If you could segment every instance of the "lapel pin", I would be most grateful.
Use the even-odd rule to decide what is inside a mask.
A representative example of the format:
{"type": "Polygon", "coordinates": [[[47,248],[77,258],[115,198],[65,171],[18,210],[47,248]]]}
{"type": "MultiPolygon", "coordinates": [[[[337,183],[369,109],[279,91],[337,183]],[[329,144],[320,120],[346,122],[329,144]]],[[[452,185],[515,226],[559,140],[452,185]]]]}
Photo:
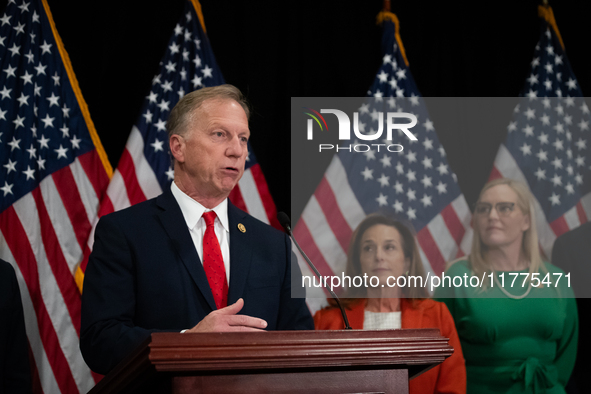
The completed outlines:
{"type": "Polygon", "coordinates": [[[240,222],[237,226],[240,232],[241,231],[243,233],[247,232],[246,231],[246,230],[245,226],[241,223],[240,222]]]}

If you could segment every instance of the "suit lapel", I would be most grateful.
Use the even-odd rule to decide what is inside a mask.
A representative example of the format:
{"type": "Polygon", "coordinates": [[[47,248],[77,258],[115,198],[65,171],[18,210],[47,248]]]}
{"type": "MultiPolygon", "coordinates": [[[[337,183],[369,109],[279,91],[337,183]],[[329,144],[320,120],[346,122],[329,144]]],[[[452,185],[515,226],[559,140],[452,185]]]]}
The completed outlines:
{"type": "Polygon", "coordinates": [[[252,246],[253,235],[249,230],[248,225],[243,222],[246,217],[246,213],[233,205],[229,200],[228,203],[228,210],[230,241],[230,278],[229,285],[228,304],[234,303],[243,295],[251,263],[253,244],[252,246]],[[241,222],[244,225],[246,230],[244,233],[238,230],[238,226],[241,222]]]}
{"type": "Polygon", "coordinates": [[[169,189],[157,198],[157,204],[162,210],[159,214],[159,218],[163,226],[175,249],[193,280],[213,311],[217,309],[215,303],[207,278],[190,234],[187,228],[185,220],[179,206],[169,189]]]}

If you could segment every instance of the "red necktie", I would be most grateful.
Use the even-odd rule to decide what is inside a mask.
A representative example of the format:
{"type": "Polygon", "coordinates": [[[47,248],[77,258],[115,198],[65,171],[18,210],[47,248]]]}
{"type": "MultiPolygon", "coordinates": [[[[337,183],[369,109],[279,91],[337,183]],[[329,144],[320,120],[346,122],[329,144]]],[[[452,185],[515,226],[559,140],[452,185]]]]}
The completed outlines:
{"type": "Polygon", "coordinates": [[[202,215],[206,223],[206,228],[203,240],[203,265],[218,310],[219,309],[227,306],[228,287],[224,263],[219,243],[215,233],[214,225],[216,214],[213,210],[202,215]]]}

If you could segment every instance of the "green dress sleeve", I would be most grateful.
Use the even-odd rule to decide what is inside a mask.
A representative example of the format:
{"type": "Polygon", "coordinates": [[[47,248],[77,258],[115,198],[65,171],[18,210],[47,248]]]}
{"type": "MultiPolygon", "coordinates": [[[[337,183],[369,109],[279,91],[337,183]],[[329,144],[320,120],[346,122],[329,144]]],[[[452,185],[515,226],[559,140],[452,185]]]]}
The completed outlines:
{"type": "Polygon", "coordinates": [[[559,382],[565,387],[570,377],[574,367],[576,359],[578,340],[578,326],[579,328],[576,300],[571,288],[564,286],[564,290],[568,293],[568,298],[563,299],[566,305],[565,312],[566,313],[563,334],[557,345],[557,350],[555,364],[557,368],[559,382]]]}

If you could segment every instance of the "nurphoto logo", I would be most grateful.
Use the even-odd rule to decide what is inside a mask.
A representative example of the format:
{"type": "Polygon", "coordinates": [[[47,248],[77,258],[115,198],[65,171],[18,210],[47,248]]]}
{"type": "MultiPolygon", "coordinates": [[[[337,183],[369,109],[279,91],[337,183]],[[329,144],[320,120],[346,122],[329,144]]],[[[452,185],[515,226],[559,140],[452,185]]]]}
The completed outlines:
{"type": "MultiPolygon", "coordinates": [[[[384,118],[386,119],[385,123],[386,141],[392,141],[393,130],[398,130],[403,133],[411,140],[416,141],[417,139],[411,131],[409,130],[417,124],[417,118],[414,114],[403,112],[387,112],[384,117],[384,112],[377,112],[376,114],[378,125],[378,130],[372,133],[365,134],[360,131],[359,120],[359,112],[353,112],[353,132],[356,139],[364,141],[374,141],[382,137],[384,130],[384,118]],[[400,120],[406,120],[401,123],[400,120]]],[[[314,140],[314,123],[317,124],[321,132],[330,132],[325,117],[321,114],[331,114],[336,116],[338,123],[338,136],[339,140],[351,140],[351,122],[349,116],[343,111],[336,109],[320,109],[320,112],[308,107],[302,107],[305,109],[304,113],[310,117],[307,121],[307,140],[314,140]]],[[[371,147],[376,147],[378,152],[383,148],[390,152],[400,152],[404,149],[402,145],[381,143],[363,144],[356,143],[342,146],[324,143],[319,145],[319,152],[335,150],[337,152],[341,150],[347,150],[350,152],[366,152],[372,149],[371,147]]]]}

